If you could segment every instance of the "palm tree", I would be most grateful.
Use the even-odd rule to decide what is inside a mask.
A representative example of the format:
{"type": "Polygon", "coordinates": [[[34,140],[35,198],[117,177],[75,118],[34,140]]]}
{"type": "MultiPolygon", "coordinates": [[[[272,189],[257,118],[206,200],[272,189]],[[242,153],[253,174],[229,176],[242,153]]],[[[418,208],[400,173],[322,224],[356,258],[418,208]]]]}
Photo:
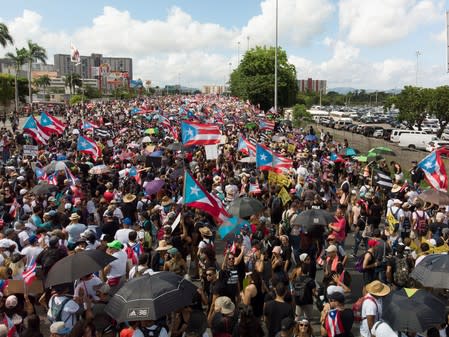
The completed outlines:
{"type": "Polygon", "coordinates": [[[65,79],[65,83],[66,87],[68,86],[70,90],[70,94],[71,94],[75,91],[75,87],[82,87],[82,80],[80,74],[76,73],[72,73],[68,75],[66,75],[65,79]]]}
{"type": "Polygon", "coordinates": [[[8,27],[5,25],[6,24],[0,23],[0,45],[4,46],[5,48],[9,41],[10,44],[13,44],[13,39],[9,33],[8,27]]]}
{"type": "Polygon", "coordinates": [[[48,75],[44,75],[39,77],[35,80],[35,84],[39,87],[42,87],[43,89],[44,95],[44,99],[45,101],[46,93],[46,87],[50,86],[51,82],[50,78],[48,75]]]}
{"type": "Polygon", "coordinates": [[[32,63],[35,62],[40,61],[45,64],[46,64],[47,56],[45,48],[44,48],[36,43],[33,43],[30,39],[28,42],[27,56],[28,66],[29,66],[28,73],[29,98],[30,102],[30,107],[32,110],[32,84],[31,77],[32,63]]]}
{"type": "Polygon", "coordinates": [[[26,63],[28,55],[27,51],[25,48],[21,48],[20,50],[16,48],[16,53],[14,54],[10,52],[6,53],[6,57],[14,62],[15,70],[15,77],[14,81],[15,89],[15,108],[16,112],[18,112],[19,104],[18,75],[20,70],[22,66],[26,63]]]}

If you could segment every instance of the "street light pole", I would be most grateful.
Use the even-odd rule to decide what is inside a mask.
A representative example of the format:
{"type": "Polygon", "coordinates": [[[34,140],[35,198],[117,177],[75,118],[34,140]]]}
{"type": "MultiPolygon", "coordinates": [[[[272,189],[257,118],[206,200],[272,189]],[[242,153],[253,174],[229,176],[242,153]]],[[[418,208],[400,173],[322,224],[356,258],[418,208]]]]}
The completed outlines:
{"type": "Polygon", "coordinates": [[[248,35],[247,37],[247,51],[249,51],[250,42],[250,38],[248,35]]]}
{"type": "Polygon", "coordinates": [[[418,86],[418,71],[419,61],[419,57],[421,54],[420,50],[416,51],[416,75],[415,86],[418,86]]]}
{"type": "Polygon", "coordinates": [[[275,22],[275,71],[274,75],[275,77],[274,98],[274,108],[276,114],[278,109],[277,110],[278,90],[278,81],[277,76],[278,78],[278,44],[278,0],[276,0],[275,22]]]}

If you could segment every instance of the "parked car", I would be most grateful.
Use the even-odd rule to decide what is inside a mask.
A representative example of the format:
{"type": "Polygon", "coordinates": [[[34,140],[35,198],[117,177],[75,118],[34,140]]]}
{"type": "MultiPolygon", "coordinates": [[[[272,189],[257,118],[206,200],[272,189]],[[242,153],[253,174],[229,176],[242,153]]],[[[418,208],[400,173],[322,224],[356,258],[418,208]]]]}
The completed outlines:
{"type": "MultiPolygon", "coordinates": [[[[437,141],[438,139],[435,135],[408,133],[402,133],[399,137],[399,146],[405,148],[413,149],[426,150],[428,142],[437,141]]],[[[417,132],[419,131],[414,131],[417,132]]]]}
{"type": "Polygon", "coordinates": [[[383,138],[384,129],[383,128],[379,128],[374,131],[372,136],[375,138],[383,138]]]}
{"type": "Polygon", "coordinates": [[[436,149],[443,147],[448,147],[449,145],[449,141],[447,140],[436,140],[428,143],[426,147],[426,151],[431,152],[435,150],[436,149]]]}

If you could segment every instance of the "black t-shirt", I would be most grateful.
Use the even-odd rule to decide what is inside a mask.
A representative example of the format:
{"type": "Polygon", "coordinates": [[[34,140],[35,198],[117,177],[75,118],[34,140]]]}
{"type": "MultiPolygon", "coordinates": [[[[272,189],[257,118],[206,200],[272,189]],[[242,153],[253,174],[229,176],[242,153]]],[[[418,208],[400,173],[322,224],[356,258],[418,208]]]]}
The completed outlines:
{"type": "Polygon", "coordinates": [[[268,326],[267,326],[269,334],[268,333],[269,337],[275,337],[276,333],[281,330],[281,320],[287,317],[293,318],[294,316],[293,309],[291,305],[287,303],[275,301],[266,302],[264,310],[264,315],[268,317],[268,326]]]}

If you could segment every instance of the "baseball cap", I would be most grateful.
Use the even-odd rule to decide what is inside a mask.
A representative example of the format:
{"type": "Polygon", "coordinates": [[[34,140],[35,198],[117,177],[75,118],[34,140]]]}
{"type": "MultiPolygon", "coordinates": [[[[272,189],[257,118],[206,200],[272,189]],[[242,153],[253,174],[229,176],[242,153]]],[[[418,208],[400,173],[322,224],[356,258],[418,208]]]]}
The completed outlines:
{"type": "Polygon", "coordinates": [[[115,249],[120,250],[123,248],[123,244],[119,241],[117,240],[115,240],[111,242],[106,245],[110,248],[111,248],[115,249]]]}
{"type": "Polygon", "coordinates": [[[338,250],[336,245],[330,245],[326,248],[326,252],[337,252],[338,250]]]}
{"type": "Polygon", "coordinates": [[[5,301],[5,307],[8,308],[13,308],[17,306],[18,304],[18,300],[16,296],[15,295],[11,295],[7,297],[5,301]]]}
{"type": "Polygon", "coordinates": [[[344,303],[345,299],[344,295],[342,293],[338,292],[335,292],[327,296],[329,300],[334,300],[340,303],[344,303]]]}

